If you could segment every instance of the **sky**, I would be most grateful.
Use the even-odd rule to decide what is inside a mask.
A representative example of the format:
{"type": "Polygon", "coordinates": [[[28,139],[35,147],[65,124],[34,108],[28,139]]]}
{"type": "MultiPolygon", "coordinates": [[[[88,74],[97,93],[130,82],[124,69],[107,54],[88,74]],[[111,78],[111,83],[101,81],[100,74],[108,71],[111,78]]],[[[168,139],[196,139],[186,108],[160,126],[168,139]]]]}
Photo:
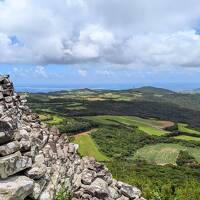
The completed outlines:
{"type": "Polygon", "coordinates": [[[125,85],[128,87],[133,87],[137,85],[152,85],[169,87],[169,83],[176,85],[181,84],[188,88],[191,84],[194,87],[200,87],[200,0],[167,0],[163,1],[157,0],[85,0],[42,0],[38,1],[30,0],[0,0],[0,74],[10,74],[12,79],[16,85],[76,85],[83,86],[116,85],[125,85]]]}

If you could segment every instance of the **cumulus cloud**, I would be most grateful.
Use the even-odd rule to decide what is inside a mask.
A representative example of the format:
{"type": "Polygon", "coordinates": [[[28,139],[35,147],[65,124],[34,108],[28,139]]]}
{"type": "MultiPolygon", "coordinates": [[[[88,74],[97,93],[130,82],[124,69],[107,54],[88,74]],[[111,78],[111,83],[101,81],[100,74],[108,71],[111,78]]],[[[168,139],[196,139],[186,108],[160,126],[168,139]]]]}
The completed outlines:
{"type": "Polygon", "coordinates": [[[108,70],[97,70],[97,72],[96,73],[100,75],[109,76],[113,74],[114,73],[108,70]]]}
{"type": "Polygon", "coordinates": [[[79,69],[78,72],[79,75],[83,77],[86,77],[87,75],[87,70],[81,69],[79,69]]]}
{"type": "Polygon", "coordinates": [[[49,76],[47,74],[44,66],[39,65],[35,67],[35,73],[39,75],[39,76],[43,76],[42,77],[46,78],[49,76]]]}
{"type": "Polygon", "coordinates": [[[159,65],[180,66],[193,67],[200,66],[200,37],[198,33],[198,24],[200,17],[200,7],[199,0],[181,1],[183,0],[168,0],[164,1],[156,0],[148,1],[150,0],[94,0],[43,0],[39,1],[29,0],[6,0],[0,2],[0,63],[19,63],[36,64],[39,66],[38,71],[45,76],[45,69],[41,68],[44,64],[69,64],[85,62],[97,62],[118,64],[124,66],[137,66],[146,65],[155,66],[159,65]],[[15,38],[15,43],[11,38],[15,38]]]}
{"type": "MultiPolygon", "coordinates": [[[[38,66],[31,67],[17,66],[13,66],[13,76],[15,77],[22,78],[24,79],[28,77],[32,79],[34,78],[35,80],[35,78],[40,79],[44,79],[49,78],[49,74],[50,75],[46,70],[44,66],[42,66],[38,65],[38,66]]],[[[58,75],[56,74],[54,74],[54,77],[58,75]]]]}

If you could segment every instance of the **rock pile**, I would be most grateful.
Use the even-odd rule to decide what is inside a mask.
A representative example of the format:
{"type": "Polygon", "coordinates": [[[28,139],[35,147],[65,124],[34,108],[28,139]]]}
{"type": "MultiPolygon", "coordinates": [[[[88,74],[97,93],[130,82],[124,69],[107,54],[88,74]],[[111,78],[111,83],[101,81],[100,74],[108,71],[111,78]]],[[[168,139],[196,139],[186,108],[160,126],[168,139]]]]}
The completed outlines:
{"type": "Polygon", "coordinates": [[[13,84],[9,81],[9,76],[0,76],[0,200],[19,200],[28,199],[51,200],[55,199],[55,195],[63,185],[69,188],[73,195],[73,200],[83,199],[84,200],[110,200],[114,199],[123,200],[133,199],[138,200],[144,200],[141,196],[141,192],[136,188],[113,179],[111,174],[105,166],[88,157],[80,158],[76,152],[78,147],[77,145],[68,142],[67,137],[61,135],[56,127],[50,127],[40,122],[37,114],[32,114],[24,99],[14,92],[13,84]]]}

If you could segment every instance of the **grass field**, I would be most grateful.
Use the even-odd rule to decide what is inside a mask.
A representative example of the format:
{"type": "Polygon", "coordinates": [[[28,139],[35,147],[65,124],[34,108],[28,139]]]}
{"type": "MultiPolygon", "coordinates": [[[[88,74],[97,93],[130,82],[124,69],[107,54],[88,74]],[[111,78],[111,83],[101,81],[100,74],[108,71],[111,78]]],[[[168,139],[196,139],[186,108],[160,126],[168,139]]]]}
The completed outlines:
{"type": "Polygon", "coordinates": [[[166,127],[166,125],[173,125],[173,122],[164,121],[160,121],[155,119],[145,119],[137,117],[131,116],[118,116],[105,115],[101,116],[97,116],[87,117],[86,118],[94,121],[100,123],[110,125],[117,124],[117,122],[122,123],[129,126],[136,126],[140,129],[139,130],[143,131],[148,134],[151,135],[161,136],[166,135],[167,131],[166,131],[162,129],[166,127]]]}
{"type": "Polygon", "coordinates": [[[162,136],[166,134],[167,133],[169,132],[161,130],[160,130],[150,126],[139,126],[139,130],[140,130],[150,135],[162,136]]]}
{"type": "Polygon", "coordinates": [[[190,153],[200,164],[200,148],[197,148],[187,147],[177,144],[169,144],[159,143],[161,144],[152,145],[148,145],[138,150],[134,156],[134,159],[141,158],[145,160],[150,163],[161,165],[170,164],[176,164],[176,160],[180,151],[183,150],[188,151],[189,155],[190,153]]]}
{"type": "Polygon", "coordinates": [[[199,141],[200,143],[200,138],[196,137],[189,136],[181,135],[180,136],[176,136],[173,138],[177,139],[189,141],[199,141]]]}
{"type": "Polygon", "coordinates": [[[40,114],[39,117],[41,121],[46,121],[51,120],[51,116],[46,114],[40,114]]]}
{"type": "Polygon", "coordinates": [[[53,114],[49,115],[51,114],[43,114],[39,115],[41,121],[45,121],[47,124],[52,125],[58,125],[63,122],[63,118],[56,115],[51,115],[53,114]]]}
{"type": "Polygon", "coordinates": [[[101,124],[106,125],[116,125],[119,123],[111,120],[114,120],[114,116],[109,116],[103,115],[101,116],[95,116],[83,117],[85,118],[101,124]]]}
{"type": "Polygon", "coordinates": [[[181,132],[183,132],[191,134],[195,134],[200,135],[200,132],[196,130],[189,128],[188,129],[188,125],[183,123],[178,123],[178,130],[181,132]]]}
{"type": "Polygon", "coordinates": [[[79,150],[78,150],[81,156],[88,156],[93,157],[98,161],[108,161],[109,159],[103,154],[99,151],[97,146],[94,141],[88,133],[84,133],[82,134],[76,135],[73,142],[77,144],[79,144],[79,150]]]}

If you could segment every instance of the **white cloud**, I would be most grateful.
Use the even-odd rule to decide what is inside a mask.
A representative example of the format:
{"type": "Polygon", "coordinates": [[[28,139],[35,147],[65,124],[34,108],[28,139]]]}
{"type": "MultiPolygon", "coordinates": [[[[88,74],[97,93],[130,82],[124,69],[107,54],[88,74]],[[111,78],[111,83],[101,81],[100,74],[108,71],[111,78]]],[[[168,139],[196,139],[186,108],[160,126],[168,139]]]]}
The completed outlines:
{"type": "Polygon", "coordinates": [[[109,76],[113,74],[114,73],[108,70],[97,70],[97,74],[107,76],[109,76]]]}
{"type": "MultiPolygon", "coordinates": [[[[13,67],[13,75],[16,77],[26,78],[30,77],[34,79],[45,79],[50,77],[48,76],[52,74],[49,74],[46,70],[44,66],[37,65],[39,66],[30,67],[14,66],[13,67]]],[[[54,74],[54,77],[58,75],[56,74],[54,74]]]]}
{"type": "Polygon", "coordinates": [[[81,69],[79,69],[78,72],[79,75],[83,77],[86,77],[87,75],[87,70],[81,69]]]}
{"type": "Polygon", "coordinates": [[[34,70],[36,74],[45,78],[49,77],[48,76],[45,70],[45,68],[46,67],[42,66],[39,65],[35,67],[35,70],[34,70]]]}
{"type": "MultiPolygon", "coordinates": [[[[91,0],[43,0],[39,1],[29,0],[6,0],[0,2],[0,63],[22,63],[42,65],[55,63],[60,64],[88,62],[86,61],[119,64],[125,67],[147,65],[163,65],[195,67],[200,66],[200,37],[194,30],[198,28],[198,24],[200,17],[200,5],[199,0],[181,1],[183,0],[168,0],[164,1],[156,0],[149,1],[149,0],[91,0]],[[19,42],[13,45],[11,36],[16,36],[19,42]]],[[[45,76],[45,70],[39,69],[40,73],[45,76]]]]}
{"type": "Polygon", "coordinates": [[[123,54],[119,59],[123,59],[129,63],[133,63],[157,66],[158,65],[177,66],[200,67],[200,35],[198,35],[193,31],[180,31],[170,34],[146,34],[136,35],[131,38],[126,42],[125,47],[123,54]]]}

